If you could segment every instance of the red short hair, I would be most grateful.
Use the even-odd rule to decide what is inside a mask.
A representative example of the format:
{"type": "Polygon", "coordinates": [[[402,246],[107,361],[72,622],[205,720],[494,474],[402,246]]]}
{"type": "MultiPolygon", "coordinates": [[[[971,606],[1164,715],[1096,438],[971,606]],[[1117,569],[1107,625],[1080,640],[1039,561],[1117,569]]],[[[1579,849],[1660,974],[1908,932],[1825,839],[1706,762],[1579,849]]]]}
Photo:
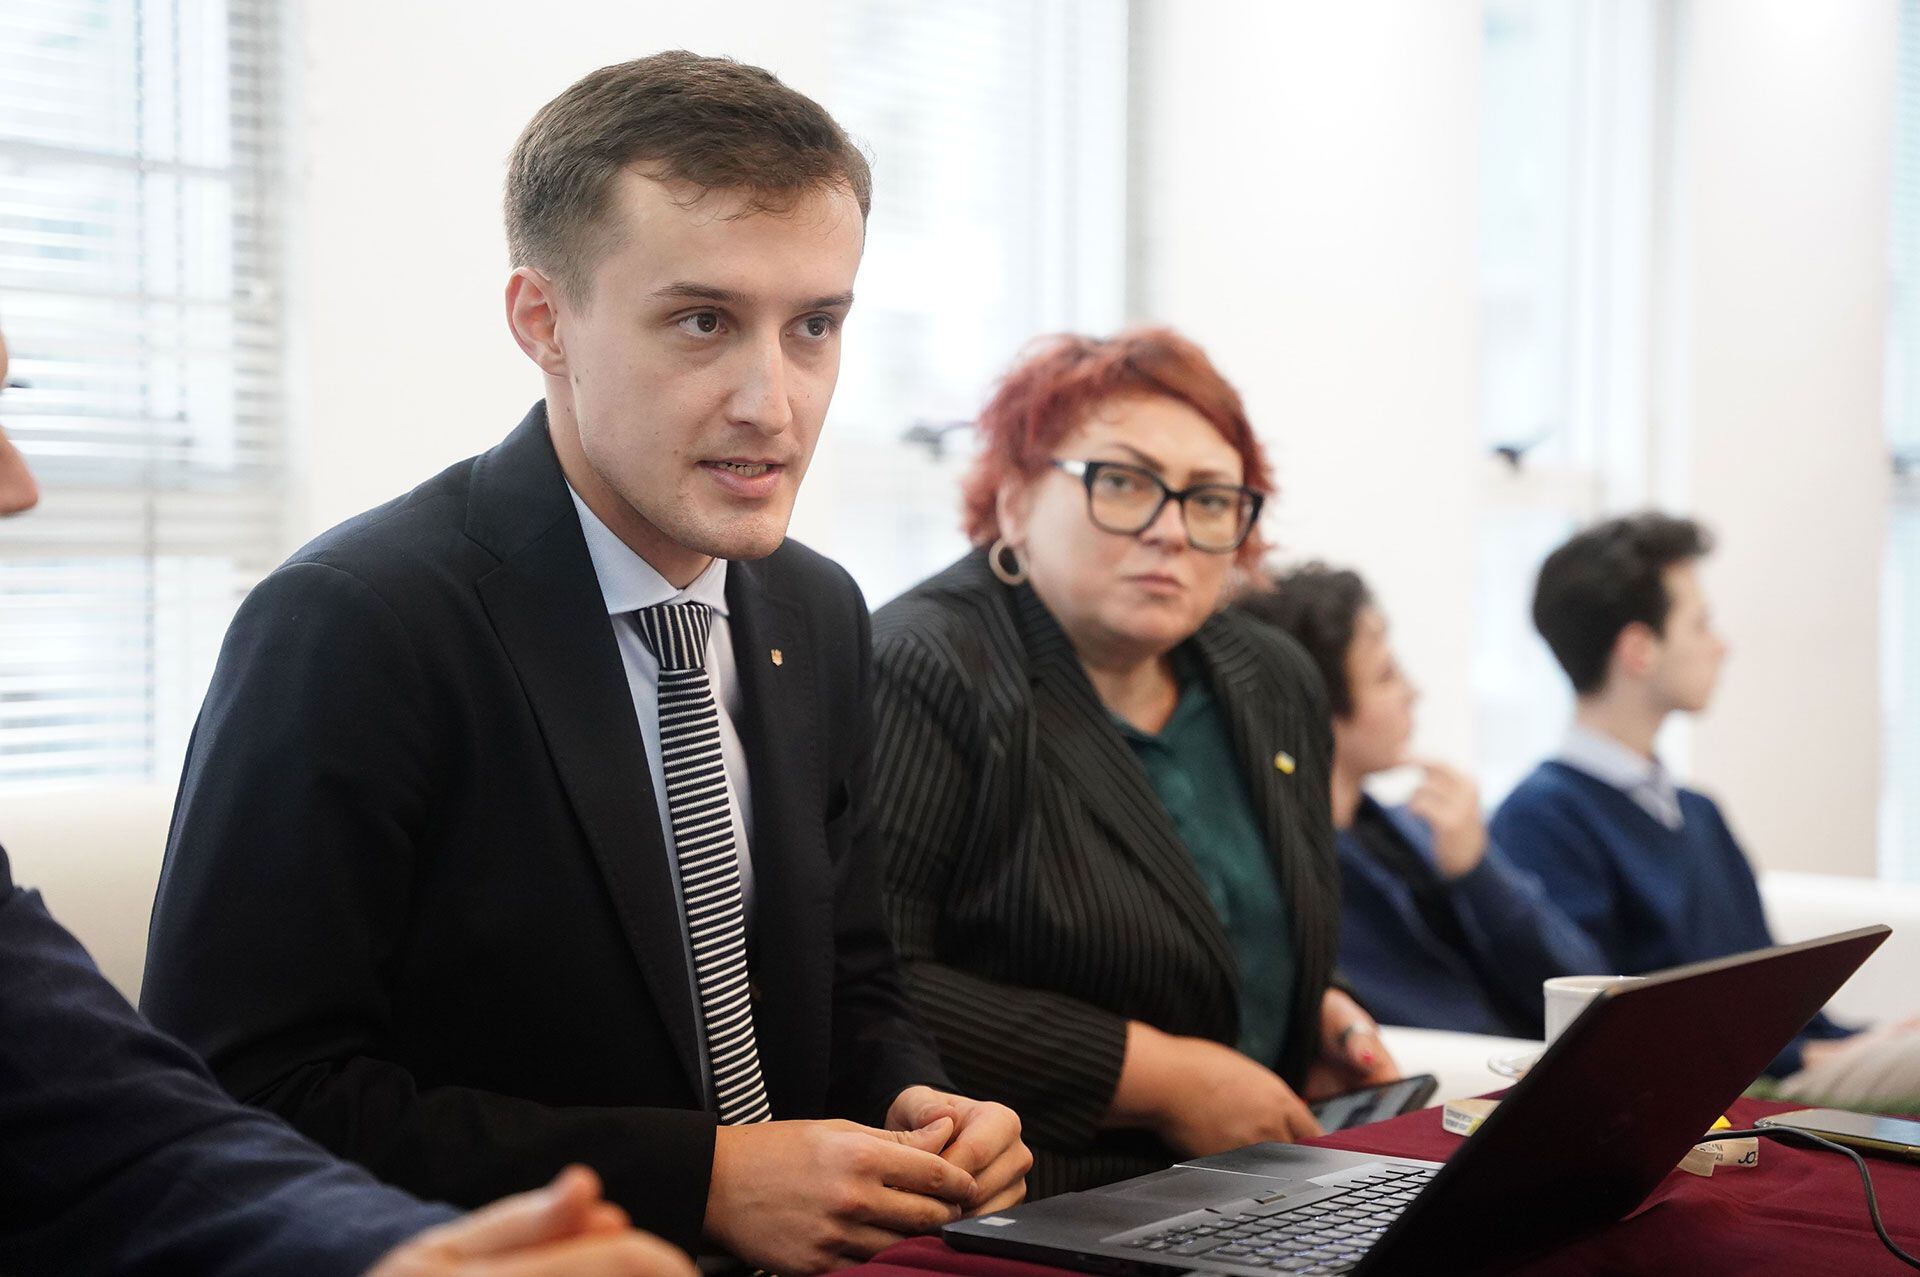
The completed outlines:
{"type": "MultiPolygon", "coordinates": [[[[1164,327],[1127,331],[1107,340],[1067,334],[1039,339],[1005,377],[977,420],[982,451],[962,483],[963,529],[974,545],[988,545],[999,537],[995,498],[1002,482],[1013,475],[1037,476],[1047,469],[1054,447],[1082,424],[1093,410],[1118,399],[1161,396],[1184,403],[1209,421],[1242,458],[1244,484],[1264,494],[1272,491],[1271,473],[1237,391],[1221,376],[1199,346],[1164,327]]],[[[1251,568],[1263,556],[1266,546],[1256,527],[1237,553],[1239,565],[1251,568]]]]}

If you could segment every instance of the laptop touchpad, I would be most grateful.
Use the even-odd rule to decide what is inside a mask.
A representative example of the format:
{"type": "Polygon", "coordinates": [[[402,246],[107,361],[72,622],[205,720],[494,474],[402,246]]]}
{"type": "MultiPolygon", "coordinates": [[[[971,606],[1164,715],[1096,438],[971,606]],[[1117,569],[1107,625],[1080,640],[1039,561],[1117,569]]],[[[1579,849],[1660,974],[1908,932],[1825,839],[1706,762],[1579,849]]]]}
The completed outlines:
{"type": "Polygon", "coordinates": [[[1222,1172],[1190,1167],[1174,1167],[1165,1171],[1093,1191],[1089,1195],[1112,1199],[1148,1201],[1170,1208],[1203,1206],[1219,1200],[1228,1193],[1233,1180],[1245,1181],[1249,1177],[1229,1176],[1222,1172]]]}

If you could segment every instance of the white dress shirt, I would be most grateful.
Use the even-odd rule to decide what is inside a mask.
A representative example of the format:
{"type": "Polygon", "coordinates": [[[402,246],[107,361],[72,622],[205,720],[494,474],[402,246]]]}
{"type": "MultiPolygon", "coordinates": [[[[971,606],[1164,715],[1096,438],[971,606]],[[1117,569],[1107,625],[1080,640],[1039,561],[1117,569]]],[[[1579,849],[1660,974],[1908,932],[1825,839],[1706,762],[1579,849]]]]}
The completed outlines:
{"type": "MultiPolygon", "coordinates": [[[[740,708],[740,686],[732,643],[725,589],[728,562],[717,559],[685,589],[677,589],[613,533],[570,488],[572,497],[619,648],[643,742],[670,869],[678,889],[679,870],[664,777],[658,711],[658,661],[644,641],[631,612],[671,601],[704,603],[714,612],[706,652],[706,671],[715,700],[732,825],[747,921],[751,927],[754,881],[750,851],[751,793],[746,758],[733,721],[740,708]]],[[[688,951],[689,980],[696,1009],[700,1003],[685,918],[681,913],[682,942],[688,951]]],[[[710,1071],[702,1048],[702,1068],[710,1083],[710,1071]]]]}
{"type": "Polygon", "coordinates": [[[1656,759],[1648,758],[1616,740],[1576,721],[1570,726],[1557,760],[1623,792],[1647,813],[1670,830],[1679,830],[1684,823],[1677,787],[1670,772],[1656,759]]]}

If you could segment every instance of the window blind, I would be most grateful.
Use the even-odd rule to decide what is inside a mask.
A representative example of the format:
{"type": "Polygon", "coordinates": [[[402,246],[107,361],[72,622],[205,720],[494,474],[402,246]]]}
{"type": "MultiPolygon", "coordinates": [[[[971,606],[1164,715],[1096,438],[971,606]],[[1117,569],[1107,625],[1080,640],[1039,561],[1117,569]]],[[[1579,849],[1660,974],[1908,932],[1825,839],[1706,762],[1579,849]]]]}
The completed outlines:
{"type": "Polygon", "coordinates": [[[1920,773],[1920,0],[1901,0],[1897,57],[1890,258],[1892,276],[1886,359],[1885,421],[1889,447],[1896,462],[1884,573],[1882,672],[1883,730],[1881,829],[1882,872],[1890,878],[1920,880],[1920,790],[1912,782],[1920,773]]]}
{"type": "Polygon", "coordinates": [[[0,419],[35,469],[44,490],[40,509],[0,525],[0,785],[164,779],[174,773],[224,630],[241,595],[278,558],[284,446],[281,380],[280,229],[276,216],[281,38],[279,0],[0,0],[0,322],[13,353],[13,387],[0,394],[0,419]]]}

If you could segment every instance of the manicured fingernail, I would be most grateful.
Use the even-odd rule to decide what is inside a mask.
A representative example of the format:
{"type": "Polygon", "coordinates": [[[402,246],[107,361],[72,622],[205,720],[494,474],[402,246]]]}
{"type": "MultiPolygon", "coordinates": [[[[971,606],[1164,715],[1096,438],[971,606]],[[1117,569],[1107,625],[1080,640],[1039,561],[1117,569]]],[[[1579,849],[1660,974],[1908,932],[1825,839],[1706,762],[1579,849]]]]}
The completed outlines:
{"type": "Polygon", "coordinates": [[[1358,1059],[1361,1064],[1369,1066],[1373,1064],[1375,1058],[1373,1053],[1369,1050],[1362,1050],[1359,1054],[1358,1059]]]}

